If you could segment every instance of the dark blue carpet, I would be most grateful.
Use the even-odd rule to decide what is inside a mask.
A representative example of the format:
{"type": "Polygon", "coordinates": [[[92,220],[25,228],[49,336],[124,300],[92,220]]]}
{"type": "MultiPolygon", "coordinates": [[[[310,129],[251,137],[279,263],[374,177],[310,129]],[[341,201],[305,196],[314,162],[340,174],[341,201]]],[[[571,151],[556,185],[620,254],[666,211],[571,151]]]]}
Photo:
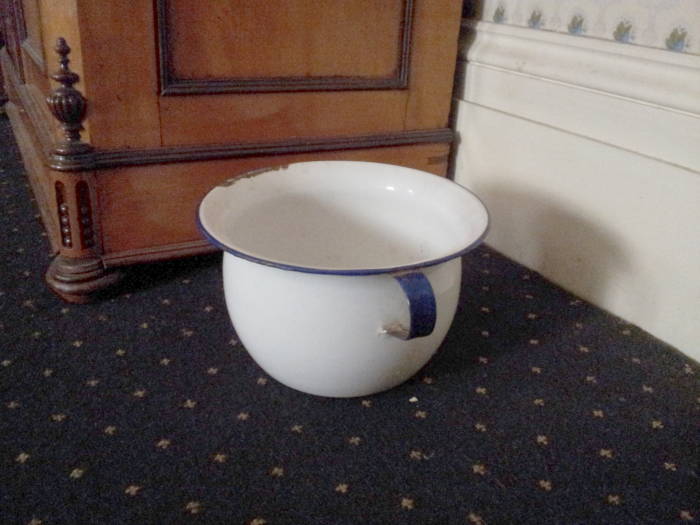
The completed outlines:
{"type": "Polygon", "coordinates": [[[700,389],[698,365],[644,332],[576,298],[486,247],[466,256],[462,301],[448,338],[432,362],[411,381],[387,393],[363,399],[337,400],[312,397],[291,390],[266,377],[238,343],[224,307],[218,255],[142,267],[120,295],[93,305],[69,306],[50,293],[42,282],[48,248],[6,120],[0,118],[0,228],[2,232],[0,290],[0,523],[5,524],[469,524],[624,524],[700,522],[698,473],[700,389]]]}

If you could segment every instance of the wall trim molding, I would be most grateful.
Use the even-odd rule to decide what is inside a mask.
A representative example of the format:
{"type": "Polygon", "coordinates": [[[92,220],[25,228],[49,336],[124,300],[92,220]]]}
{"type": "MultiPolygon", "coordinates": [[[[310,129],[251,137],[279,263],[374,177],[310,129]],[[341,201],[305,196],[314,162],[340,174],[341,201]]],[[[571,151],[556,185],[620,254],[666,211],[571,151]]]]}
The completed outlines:
{"type": "Polygon", "coordinates": [[[454,93],[461,100],[582,136],[683,168],[700,173],[700,76],[700,57],[656,49],[485,22],[464,21],[463,26],[466,30],[461,50],[466,60],[460,63],[461,70],[457,76],[463,80],[454,93]]]}
{"type": "Polygon", "coordinates": [[[568,84],[668,109],[691,114],[700,117],[700,56],[598,39],[473,20],[462,20],[463,36],[459,56],[470,63],[499,68],[518,73],[528,74],[541,79],[568,84]]]}

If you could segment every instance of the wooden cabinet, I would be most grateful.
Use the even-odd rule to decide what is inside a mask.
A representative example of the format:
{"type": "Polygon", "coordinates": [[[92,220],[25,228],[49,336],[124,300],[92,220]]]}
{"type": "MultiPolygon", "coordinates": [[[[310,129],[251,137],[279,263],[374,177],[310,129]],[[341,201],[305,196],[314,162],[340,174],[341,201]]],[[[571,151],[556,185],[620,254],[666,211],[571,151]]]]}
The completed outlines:
{"type": "Polygon", "coordinates": [[[453,134],[448,126],[461,8],[461,0],[234,0],[107,2],[80,0],[6,0],[0,5],[6,45],[0,54],[8,100],[7,108],[51,242],[54,258],[47,273],[48,284],[65,299],[80,303],[118,280],[121,267],[129,264],[199,253],[211,249],[196,230],[195,213],[198,202],[209,189],[224,180],[251,169],[311,159],[348,159],[378,161],[414,167],[445,175],[453,134]],[[66,44],[55,45],[60,36],[66,44]]]}

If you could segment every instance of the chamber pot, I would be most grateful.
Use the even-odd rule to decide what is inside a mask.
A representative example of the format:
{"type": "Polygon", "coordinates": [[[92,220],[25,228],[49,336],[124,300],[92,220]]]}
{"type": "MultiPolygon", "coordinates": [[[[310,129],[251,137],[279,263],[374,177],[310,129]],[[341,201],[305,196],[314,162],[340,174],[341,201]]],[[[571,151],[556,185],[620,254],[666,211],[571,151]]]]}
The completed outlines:
{"type": "Polygon", "coordinates": [[[334,397],[366,396],[397,386],[415,374],[436,352],[452,324],[460,294],[461,256],[482,242],[488,227],[488,211],[474,193],[447,179],[414,169],[386,164],[350,161],[312,161],[255,171],[235,177],[211,190],[200,203],[197,222],[204,236],[223,251],[223,286],[227,308],[238,337],[251,356],[266,373],[287,386],[311,394],[334,397]]]}

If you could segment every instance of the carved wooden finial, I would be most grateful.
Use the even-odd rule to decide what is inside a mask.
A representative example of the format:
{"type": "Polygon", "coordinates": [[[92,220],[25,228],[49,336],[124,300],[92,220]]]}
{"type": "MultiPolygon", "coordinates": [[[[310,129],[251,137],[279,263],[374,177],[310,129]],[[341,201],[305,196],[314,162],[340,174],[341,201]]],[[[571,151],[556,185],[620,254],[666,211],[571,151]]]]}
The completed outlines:
{"type": "Polygon", "coordinates": [[[80,131],[84,129],[82,125],[87,109],[87,102],[82,93],[72,86],[80,80],[80,76],[70,70],[68,56],[71,50],[63,37],[57,39],[55,50],[59,57],[60,69],[50,76],[60,84],[47,99],[47,103],[52,113],[61,124],[64,136],[62,140],[54,147],[50,165],[56,169],[65,170],[78,169],[85,166],[85,155],[92,151],[92,147],[81,140],[80,131]]]}
{"type": "Polygon", "coordinates": [[[79,81],[79,76],[70,70],[69,65],[70,60],[68,56],[71,50],[64,38],[58,38],[54,49],[59,56],[60,70],[50,76],[51,78],[62,84],[63,87],[70,88],[79,81]]]}

